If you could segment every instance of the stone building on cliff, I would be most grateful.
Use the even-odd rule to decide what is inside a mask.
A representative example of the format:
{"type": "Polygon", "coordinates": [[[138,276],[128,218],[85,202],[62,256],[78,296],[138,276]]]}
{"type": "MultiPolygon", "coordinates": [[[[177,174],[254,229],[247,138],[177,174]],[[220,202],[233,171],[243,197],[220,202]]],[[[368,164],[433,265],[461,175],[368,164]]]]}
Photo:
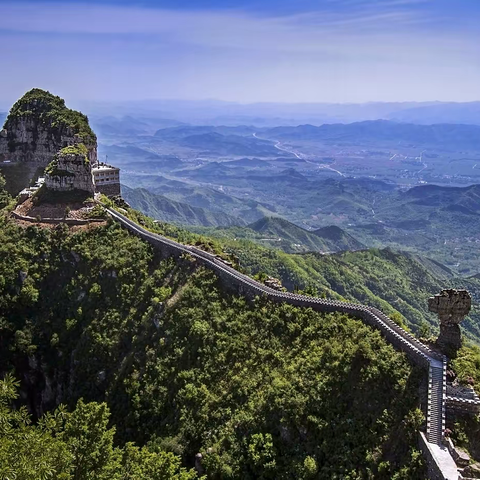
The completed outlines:
{"type": "MultiPolygon", "coordinates": [[[[111,196],[120,194],[120,177],[118,168],[97,163],[97,138],[89,124],[87,116],[77,111],[67,108],[63,99],[40,89],[32,89],[16,102],[10,111],[3,128],[0,132],[0,165],[21,165],[25,176],[21,188],[29,186],[40,168],[45,168],[45,188],[57,191],[81,190],[93,194],[99,192],[111,196]]],[[[1,172],[8,176],[9,168],[4,168],[1,172]]]]}
{"type": "Polygon", "coordinates": [[[120,169],[116,167],[109,165],[105,163],[99,163],[92,169],[95,186],[95,191],[103,194],[109,196],[116,196],[120,195],[120,169]]]}

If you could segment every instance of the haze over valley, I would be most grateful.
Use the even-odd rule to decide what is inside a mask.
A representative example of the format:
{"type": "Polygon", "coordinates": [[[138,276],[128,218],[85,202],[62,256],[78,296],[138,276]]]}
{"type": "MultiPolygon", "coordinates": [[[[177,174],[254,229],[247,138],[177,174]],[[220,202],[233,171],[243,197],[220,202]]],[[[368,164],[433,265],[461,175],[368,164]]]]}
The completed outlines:
{"type": "MultiPolygon", "coordinates": [[[[232,104],[224,102],[181,102],[167,101],[141,106],[138,102],[92,105],[91,120],[99,139],[99,157],[122,168],[123,195],[131,205],[160,220],[193,227],[245,227],[264,218],[283,219],[306,231],[333,226],[339,227],[365,248],[388,246],[431,256],[455,271],[471,275],[479,272],[475,252],[480,238],[480,203],[475,185],[480,182],[480,103],[373,104],[357,105],[323,104],[299,105],[277,104],[264,105],[232,104]],[[326,118],[333,119],[334,123],[322,123],[326,118]],[[442,123],[429,122],[438,117],[442,123]],[[300,123],[310,119],[314,124],[300,123]]],[[[338,249],[288,240],[282,235],[249,235],[264,245],[281,246],[288,251],[334,251],[338,249]]],[[[211,230],[212,235],[245,236],[234,229],[230,232],[211,230]]]]}

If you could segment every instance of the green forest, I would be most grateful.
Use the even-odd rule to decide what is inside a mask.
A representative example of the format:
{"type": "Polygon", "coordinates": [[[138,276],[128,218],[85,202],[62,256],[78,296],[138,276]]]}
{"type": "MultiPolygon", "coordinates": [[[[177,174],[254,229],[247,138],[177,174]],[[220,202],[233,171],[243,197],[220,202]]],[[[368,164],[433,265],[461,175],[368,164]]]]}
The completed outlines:
{"type": "Polygon", "coordinates": [[[186,258],[178,262],[158,257],[151,247],[114,224],[74,233],[61,224],[53,229],[18,226],[3,215],[0,221],[0,339],[2,358],[0,462],[3,478],[38,478],[40,470],[44,478],[192,478],[195,455],[201,452],[203,473],[211,478],[423,478],[423,463],[416,447],[416,431],[424,420],[416,393],[424,377],[374,331],[354,319],[340,315],[326,315],[285,305],[272,305],[259,297],[253,304],[222,290],[215,275],[186,258]]]}
{"type": "MultiPolygon", "coordinates": [[[[324,314],[283,304],[272,304],[262,297],[251,301],[225,290],[214,273],[200,266],[188,255],[180,259],[162,258],[157,251],[110,220],[101,225],[74,232],[61,224],[51,228],[19,225],[8,217],[8,196],[4,194],[0,226],[0,379],[0,478],[45,479],[297,479],[425,479],[425,464],[417,448],[418,430],[426,422],[420,407],[426,402],[426,375],[385,341],[379,332],[343,314],[324,314]]],[[[290,255],[258,247],[247,256],[249,244],[222,243],[168,225],[155,223],[132,210],[129,214],[148,227],[234,260],[241,269],[256,274],[271,271],[298,289],[306,289],[312,294],[361,299],[362,291],[342,289],[341,284],[354,289],[355,276],[344,278],[348,270],[363,276],[361,267],[372,272],[392,263],[398,269],[376,281],[385,290],[414,288],[396,278],[403,261],[387,251],[360,252],[362,257],[343,257],[343,271],[338,260],[329,264],[328,288],[312,282],[314,268],[308,270],[304,255],[290,255]]],[[[457,359],[457,374],[478,378],[480,353],[465,348],[457,359]]],[[[388,299],[378,295],[380,305],[386,308],[388,299]]]]}
{"type": "MultiPolygon", "coordinates": [[[[373,306],[396,318],[417,334],[427,337],[438,334],[438,318],[428,311],[428,298],[447,287],[468,289],[475,299],[480,297],[480,280],[477,276],[467,277],[457,276],[447,267],[429,258],[388,248],[381,249],[377,248],[351,252],[347,251],[326,255],[314,252],[291,254],[278,249],[264,247],[245,238],[214,238],[187,230],[181,227],[153,220],[134,209],[120,210],[130,218],[152,231],[186,244],[196,245],[205,250],[219,255],[233,262],[240,271],[260,279],[268,275],[279,279],[287,290],[303,292],[320,297],[351,301],[373,306]]],[[[480,314],[474,302],[470,314],[462,324],[464,334],[475,343],[480,342],[480,314]]],[[[117,208],[114,203],[104,199],[110,206],[117,208]]]]}

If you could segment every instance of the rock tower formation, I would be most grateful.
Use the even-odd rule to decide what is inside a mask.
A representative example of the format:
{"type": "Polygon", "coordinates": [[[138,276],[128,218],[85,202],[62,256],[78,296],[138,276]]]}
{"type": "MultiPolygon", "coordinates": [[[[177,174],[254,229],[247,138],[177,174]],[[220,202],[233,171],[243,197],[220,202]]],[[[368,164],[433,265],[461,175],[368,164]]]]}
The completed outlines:
{"type": "Polygon", "coordinates": [[[469,312],[471,308],[471,297],[468,291],[464,290],[446,289],[438,294],[428,299],[428,305],[430,311],[438,314],[440,321],[440,334],[437,340],[437,343],[445,354],[452,355],[462,346],[461,333],[459,324],[469,312]]]}
{"type": "Polygon", "coordinates": [[[44,168],[48,165],[59,150],[67,146],[83,143],[87,147],[89,160],[95,164],[97,160],[97,144],[96,137],[89,125],[87,117],[81,113],[67,108],[63,99],[48,92],[40,89],[33,89],[28,92],[15,103],[10,111],[3,128],[0,132],[0,161],[33,163],[44,168]]]}
{"type": "Polygon", "coordinates": [[[62,149],[57,153],[52,161],[45,170],[45,186],[51,190],[64,191],[82,190],[92,194],[93,197],[95,189],[92,172],[91,163],[88,157],[88,151],[84,144],[80,144],[69,146],[62,149]]]}
{"type": "Polygon", "coordinates": [[[90,193],[92,182],[85,177],[91,175],[91,169],[97,162],[97,139],[88,122],[88,118],[81,113],[67,108],[63,99],[41,89],[32,89],[17,101],[12,107],[0,133],[0,167],[7,180],[7,185],[13,185],[11,193],[15,194],[32,183],[52,161],[56,164],[49,170],[58,174],[54,177],[48,173],[48,189],[67,190],[80,186],[90,193]],[[74,157],[73,151],[65,154],[58,153],[67,147],[81,147],[81,151],[76,152],[82,157],[74,157]],[[87,175],[83,167],[88,167],[90,171],[87,175]],[[82,161],[85,156],[89,160],[86,164],[82,161]]]}

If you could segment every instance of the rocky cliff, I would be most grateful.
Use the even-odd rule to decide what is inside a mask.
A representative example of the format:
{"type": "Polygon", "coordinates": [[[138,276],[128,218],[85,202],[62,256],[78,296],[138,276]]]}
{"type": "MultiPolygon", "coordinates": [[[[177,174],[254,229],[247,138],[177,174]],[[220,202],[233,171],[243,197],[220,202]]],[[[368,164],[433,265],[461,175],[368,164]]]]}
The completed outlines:
{"type": "Polygon", "coordinates": [[[51,190],[62,191],[82,190],[93,194],[95,189],[93,179],[91,167],[91,163],[88,157],[88,150],[83,143],[69,146],[62,149],[57,153],[52,161],[45,170],[45,186],[51,190]]]}
{"type": "Polygon", "coordinates": [[[82,143],[86,146],[90,162],[95,163],[97,159],[97,146],[96,137],[89,125],[87,117],[81,113],[67,108],[63,99],[48,92],[40,89],[32,89],[16,102],[10,111],[3,128],[0,132],[0,162],[7,160],[14,162],[26,162],[41,167],[45,167],[51,162],[58,151],[65,147],[82,143]]]}

